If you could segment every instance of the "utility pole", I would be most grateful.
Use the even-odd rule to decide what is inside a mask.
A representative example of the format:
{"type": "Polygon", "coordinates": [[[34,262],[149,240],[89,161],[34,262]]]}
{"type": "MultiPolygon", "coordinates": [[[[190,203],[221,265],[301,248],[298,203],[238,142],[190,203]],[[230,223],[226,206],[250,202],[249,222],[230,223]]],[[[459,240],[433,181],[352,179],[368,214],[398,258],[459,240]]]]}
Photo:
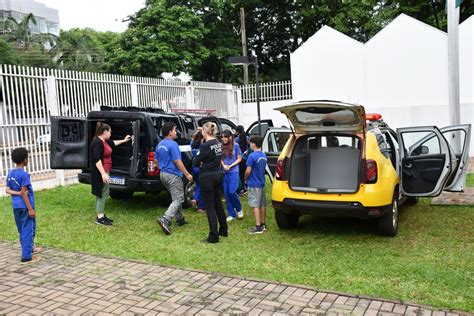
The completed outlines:
{"type": "MultiPolygon", "coordinates": [[[[245,19],[245,12],[244,7],[240,7],[240,18],[241,28],[242,48],[242,54],[243,56],[247,56],[247,40],[246,36],[245,19]]],[[[248,64],[244,64],[243,66],[244,76],[244,85],[248,85],[248,77],[249,79],[248,72],[248,64]]]]}
{"type": "MultiPolygon", "coordinates": [[[[460,96],[459,73],[459,34],[458,36],[460,10],[459,6],[462,1],[456,0],[447,0],[448,33],[448,79],[449,101],[449,125],[456,125],[460,124],[460,96]]],[[[456,153],[461,151],[460,133],[453,133],[454,140],[452,144],[456,153]]]]}

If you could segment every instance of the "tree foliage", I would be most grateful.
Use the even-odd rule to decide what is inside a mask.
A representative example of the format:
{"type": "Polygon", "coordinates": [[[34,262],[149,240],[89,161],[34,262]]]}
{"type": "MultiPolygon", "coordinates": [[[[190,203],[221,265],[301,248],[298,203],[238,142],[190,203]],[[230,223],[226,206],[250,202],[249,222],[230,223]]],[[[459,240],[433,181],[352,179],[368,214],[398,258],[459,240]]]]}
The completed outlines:
{"type": "Polygon", "coordinates": [[[209,57],[210,52],[203,42],[207,30],[201,17],[185,6],[179,5],[169,7],[161,0],[147,0],[146,6],[131,17],[129,27],[118,40],[118,44],[115,48],[114,54],[109,61],[111,69],[123,74],[157,77],[163,72],[170,72],[177,73],[181,71],[189,72],[193,68],[198,66],[209,57]]]}

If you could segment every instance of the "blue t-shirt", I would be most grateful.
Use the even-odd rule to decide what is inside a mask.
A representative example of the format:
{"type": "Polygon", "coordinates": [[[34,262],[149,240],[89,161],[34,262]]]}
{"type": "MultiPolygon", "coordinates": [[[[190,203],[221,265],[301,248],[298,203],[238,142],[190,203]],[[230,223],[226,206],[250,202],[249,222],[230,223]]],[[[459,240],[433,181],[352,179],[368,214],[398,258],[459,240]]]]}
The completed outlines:
{"type": "Polygon", "coordinates": [[[174,162],[176,160],[181,160],[182,156],[178,144],[174,141],[166,138],[160,142],[156,148],[155,153],[155,158],[158,162],[160,170],[160,172],[164,172],[176,175],[182,177],[183,173],[179,170],[174,162]]]}
{"type": "Polygon", "coordinates": [[[261,188],[265,187],[265,170],[267,163],[267,158],[265,154],[261,151],[255,151],[250,154],[246,163],[247,166],[252,168],[250,175],[248,179],[248,187],[261,188]]]}
{"type": "MultiPolygon", "coordinates": [[[[233,152],[231,157],[228,156],[223,154],[222,159],[225,165],[230,165],[236,161],[238,156],[241,155],[241,152],[240,148],[236,142],[233,147],[233,152]]],[[[225,171],[225,173],[238,173],[239,171],[239,166],[237,165],[233,167],[228,171],[225,171]]]]}
{"type": "MultiPolygon", "coordinates": [[[[34,194],[33,189],[31,184],[30,175],[22,168],[17,168],[10,170],[7,176],[6,185],[12,190],[17,191],[21,191],[21,187],[27,187],[28,191],[28,197],[31,205],[33,209],[35,209],[34,198],[34,194]]],[[[26,209],[27,207],[21,195],[12,195],[12,205],[13,209],[26,209]]]]}

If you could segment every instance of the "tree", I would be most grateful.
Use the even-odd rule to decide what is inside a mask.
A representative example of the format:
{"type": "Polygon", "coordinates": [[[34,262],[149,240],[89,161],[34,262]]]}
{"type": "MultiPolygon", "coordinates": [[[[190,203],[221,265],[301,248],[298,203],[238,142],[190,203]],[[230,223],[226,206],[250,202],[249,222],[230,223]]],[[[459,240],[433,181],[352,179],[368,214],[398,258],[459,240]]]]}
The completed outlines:
{"type": "Polygon", "coordinates": [[[57,38],[51,34],[33,34],[30,28],[30,24],[36,25],[37,21],[32,13],[27,14],[29,15],[24,16],[22,20],[19,22],[12,17],[8,17],[5,23],[6,36],[7,40],[11,41],[16,43],[17,48],[27,50],[33,46],[37,46],[40,45],[44,47],[45,44],[50,46],[50,47],[54,45],[57,38]]]}
{"type": "Polygon", "coordinates": [[[13,64],[11,65],[21,64],[21,61],[14,49],[8,42],[3,39],[0,38],[0,64],[13,64]]]}
{"type": "Polygon", "coordinates": [[[160,0],[146,0],[146,6],[131,17],[129,27],[118,40],[118,45],[115,49],[109,61],[108,69],[114,72],[123,74],[155,77],[160,76],[162,72],[170,72],[177,73],[181,71],[187,72],[203,63],[210,54],[209,49],[204,46],[203,39],[207,31],[201,17],[196,15],[188,7],[177,5],[167,8],[164,2],[160,0]]]}

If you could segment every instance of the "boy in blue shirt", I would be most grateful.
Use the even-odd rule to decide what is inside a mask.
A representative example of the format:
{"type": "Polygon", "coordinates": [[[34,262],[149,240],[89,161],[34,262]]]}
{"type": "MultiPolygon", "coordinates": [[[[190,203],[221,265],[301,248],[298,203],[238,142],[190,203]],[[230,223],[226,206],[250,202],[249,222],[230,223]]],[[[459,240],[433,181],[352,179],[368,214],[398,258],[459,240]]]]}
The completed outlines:
{"type": "Polygon", "coordinates": [[[178,144],[173,140],[177,137],[176,124],[169,122],[163,124],[162,131],[164,138],[157,146],[155,152],[155,159],[158,163],[160,171],[160,180],[170,194],[172,201],[164,215],[156,220],[166,235],[170,235],[171,233],[170,225],[173,217],[176,217],[176,226],[181,226],[186,224],[182,211],[182,203],[184,202],[183,173],[189,182],[193,182],[193,177],[187,170],[181,160],[181,153],[178,144]]]}
{"type": "Polygon", "coordinates": [[[248,191],[248,204],[253,210],[256,222],[256,226],[249,229],[248,234],[261,234],[266,228],[265,222],[266,220],[266,206],[265,183],[265,171],[267,164],[267,157],[261,150],[263,139],[261,136],[253,136],[250,140],[250,147],[253,152],[248,157],[246,164],[245,179],[247,183],[248,191]]]}
{"type": "Polygon", "coordinates": [[[39,256],[33,256],[34,253],[37,253],[41,250],[34,248],[34,240],[36,229],[36,215],[34,199],[34,194],[29,175],[24,169],[28,162],[28,152],[26,148],[17,148],[12,151],[12,159],[17,167],[9,171],[6,181],[6,193],[12,195],[12,205],[15,221],[20,238],[22,252],[21,263],[29,263],[41,260],[39,256]]]}

